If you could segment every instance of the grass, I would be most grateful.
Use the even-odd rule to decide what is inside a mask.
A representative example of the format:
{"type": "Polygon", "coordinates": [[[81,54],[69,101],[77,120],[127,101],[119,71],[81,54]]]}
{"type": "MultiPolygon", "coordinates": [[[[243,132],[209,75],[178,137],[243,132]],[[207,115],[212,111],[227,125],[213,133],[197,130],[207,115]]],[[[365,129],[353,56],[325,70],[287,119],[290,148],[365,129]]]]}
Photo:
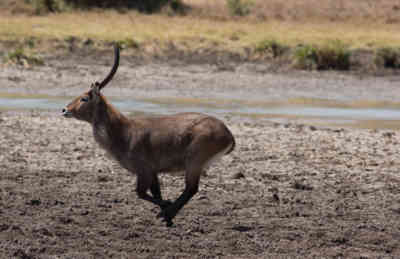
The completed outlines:
{"type": "MultiPolygon", "coordinates": [[[[227,51],[240,54],[248,51],[275,58],[281,56],[289,49],[295,50],[294,56],[300,65],[306,67],[318,67],[320,63],[329,63],[328,58],[333,55],[340,60],[348,59],[348,51],[355,49],[367,49],[377,51],[376,63],[380,64],[390,57],[378,49],[394,49],[400,47],[400,35],[397,30],[400,20],[400,6],[393,0],[374,1],[370,0],[360,1],[345,1],[287,0],[284,5],[279,0],[246,0],[238,1],[216,0],[182,0],[192,8],[186,16],[160,14],[146,15],[133,11],[118,12],[113,10],[71,11],[40,16],[27,14],[30,6],[22,5],[23,0],[4,0],[0,5],[0,41],[13,41],[29,43],[37,48],[47,50],[46,42],[58,39],[67,43],[76,39],[83,41],[90,45],[95,45],[94,42],[118,42],[121,46],[144,51],[167,48],[172,43],[177,49],[194,50],[205,48],[227,51]],[[236,3],[247,8],[249,13],[245,16],[232,16],[228,2],[236,3]],[[344,48],[329,46],[338,39],[344,48]],[[30,39],[36,39],[42,43],[37,45],[30,39]],[[12,2],[21,4],[10,8],[12,2]],[[319,8],[310,8],[318,2],[319,8]],[[16,12],[11,10],[26,10],[16,12]],[[307,47],[298,48],[299,45],[307,47]]],[[[327,64],[327,69],[331,69],[331,65],[327,64]]]]}
{"type": "Polygon", "coordinates": [[[226,0],[226,6],[227,6],[229,10],[231,15],[236,16],[245,16],[249,14],[250,14],[250,2],[241,0],[226,0]]]}
{"type": "Polygon", "coordinates": [[[296,66],[302,69],[333,70],[350,70],[350,62],[351,52],[349,48],[339,40],[332,40],[321,46],[304,45],[297,47],[294,53],[294,60],[296,66]]]}
{"type": "Polygon", "coordinates": [[[379,48],[376,50],[375,61],[376,65],[379,67],[391,68],[398,69],[400,68],[400,49],[398,46],[397,48],[393,47],[381,47],[383,48],[379,48]]]}
{"type": "Polygon", "coordinates": [[[371,21],[389,24],[400,23],[400,3],[396,0],[335,0],[325,0],[323,1],[317,0],[239,0],[183,0],[183,2],[192,7],[196,14],[207,17],[214,17],[224,19],[232,15],[232,7],[226,4],[227,1],[231,2],[235,2],[234,7],[239,5],[239,9],[245,6],[249,12],[246,16],[246,20],[256,20],[260,21],[273,20],[301,22],[301,23],[313,21],[331,21],[336,22],[345,21],[351,23],[357,21],[371,21]]]}
{"type": "Polygon", "coordinates": [[[6,62],[10,63],[14,63],[20,65],[28,66],[35,65],[43,65],[44,63],[43,59],[42,59],[35,54],[30,51],[26,51],[23,47],[17,47],[17,48],[10,52],[8,54],[5,59],[6,62]]]}
{"type": "MultiPolygon", "coordinates": [[[[271,20],[288,21],[300,23],[308,22],[338,22],[359,23],[367,21],[377,22],[385,24],[395,24],[400,22],[400,3],[396,0],[326,0],[322,1],[318,0],[288,0],[284,1],[280,0],[180,0],[187,6],[191,8],[189,15],[194,16],[199,16],[207,18],[216,18],[220,20],[228,20],[238,14],[245,14],[245,20],[269,21],[271,20]]],[[[0,9],[7,13],[28,13],[33,14],[37,12],[43,4],[44,0],[0,0],[0,9]]],[[[63,9],[62,0],[51,0],[53,10],[58,10],[63,9]]]]}
{"type": "Polygon", "coordinates": [[[210,19],[194,19],[189,16],[181,16],[170,17],[163,15],[143,15],[132,11],[124,14],[113,11],[93,11],[54,14],[43,16],[11,15],[0,15],[0,40],[20,40],[29,37],[34,37],[42,39],[63,39],[69,36],[81,38],[90,38],[98,40],[118,41],[133,37],[139,44],[153,41],[164,42],[187,42],[194,48],[203,46],[207,44],[217,45],[228,50],[237,49],[256,45],[267,38],[275,39],[284,45],[293,46],[300,44],[322,45],[329,41],[339,39],[352,48],[371,48],[400,46],[400,37],[397,24],[378,24],[370,23],[352,24],[335,22],[303,23],[273,21],[257,22],[242,22],[234,20],[222,21],[217,21],[210,19]]]}
{"type": "Polygon", "coordinates": [[[266,39],[256,44],[255,49],[256,52],[261,53],[267,54],[273,58],[277,58],[281,56],[286,52],[287,52],[289,48],[285,45],[274,39],[266,39]]]}

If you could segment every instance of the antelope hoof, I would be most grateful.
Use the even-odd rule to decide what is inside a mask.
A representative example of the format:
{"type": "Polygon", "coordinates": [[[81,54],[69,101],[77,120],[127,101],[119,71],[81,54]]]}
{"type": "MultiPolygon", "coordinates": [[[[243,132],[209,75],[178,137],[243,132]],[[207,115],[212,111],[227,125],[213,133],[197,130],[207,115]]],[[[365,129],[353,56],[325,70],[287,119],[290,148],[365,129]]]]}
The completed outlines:
{"type": "Polygon", "coordinates": [[[172,227],[173,226],[173,222],[171,220],[166,222],[166,227],[172,227]]]}
{"type": "Polygon", "coordinates": [[[162,218],[162,222],[166,222],[166,226],[168,227],[172,227],[173,225],[172,219],[171,218],[166,211],[167,210],[162,210],[157,216],[157,218],[162,218]]]}

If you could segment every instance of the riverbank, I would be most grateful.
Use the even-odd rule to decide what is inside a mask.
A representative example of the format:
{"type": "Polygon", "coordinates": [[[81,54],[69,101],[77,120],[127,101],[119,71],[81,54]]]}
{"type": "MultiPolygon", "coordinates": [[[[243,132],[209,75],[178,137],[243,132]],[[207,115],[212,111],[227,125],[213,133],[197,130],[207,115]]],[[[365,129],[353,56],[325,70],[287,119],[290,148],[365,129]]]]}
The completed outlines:
{"type": "MultiPolygon", "coordinates": [[[[191,61],[176,56],[169,59],[139,57],[123,51],[118,72],[110,85],[103,90],[106,96],[118,98],[147,99],[158,99],[162,103],[168,103],[169,98],[178,101],[182,97],[182,103],[199,100],[212,100],[216,102],[228,102],[232,101],[246,105],[272,105],[276,103],[300,104],[305,103],[335,107],[382,108],[400,108],[400,93],[397,89],[400,83],[400,77],[395,74],[388,74],[384,76],[330,71],[320,72],[291,69],[287,70],[279,70],[269,63],[257,62],[237,62],[228,59],[223,62],[207,62],[205,55],[203,61],[191,61]]],[[[1,94],[7,96],[40,96],[71,97],[78,95],[87,90],[93,82],[100,80],[107,74],[112,64],[113,58],[112,46],[105,50],[78,49],[73,52],[54,53],[45,57],[45,64],[41,66],[31,66],[3,65],[0,74],[1,94]]]]}
{"type": "MultiPolygon", "coordinates": [[[[399,123],[395,115],[400,106],[400,93],[397,89],[400,82],[400,77],[396,75],[375,76],[331,71],[321,72],[277,69],[269,63],[257,62],[240,62],[229,60],[213,63],[189,60],[173,57],[167,60],[163,58],[149,58],[139,57],[123,51],[118,72],[109,86],[104,89],[105,95],[121,105],[129,105],[126,111],[164,113],[187,110],[206,111],[236,115],[276,121],[284,121],[312,125],[335,125],[339,127],[382,128],[399,129],[399,123]]],[[[36,108],[29,106],[30,102],[36,103],[39,108],[60,110],[70,99],[88,90],[91,83],[102,79],[109,71],[113,57],[112,47],[101,51],[83,48],[72,52],[53,53],[45,58],[45,64],[41,66],[4,65],[0,71],[1,97],[7,99],[0,108],[36,108]],[[28,102],[17,107],[7,107],[7,100],[15,103],[28,102]]]]}

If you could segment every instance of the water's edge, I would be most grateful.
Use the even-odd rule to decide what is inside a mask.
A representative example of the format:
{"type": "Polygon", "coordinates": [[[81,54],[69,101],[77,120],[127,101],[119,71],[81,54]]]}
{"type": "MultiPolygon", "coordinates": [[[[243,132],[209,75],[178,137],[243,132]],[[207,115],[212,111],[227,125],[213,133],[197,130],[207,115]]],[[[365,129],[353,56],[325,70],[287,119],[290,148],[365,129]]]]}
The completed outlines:
{"type": "MultiPolygon", "coordinates": [[[[353,104],[347,104],[336,102],[331,100],[303,99],[298,99],[288,100],[284,102],[266,103],[245,103],[238,100],[220,100],[181,98],[155,99],[145,99],[141,100],[123,99],[111,98],[112,104],[122,111],[128,113],[163,114],[171,114],[179,112],[200,112],[218,116],[228,115],[249,118],[254,118],[279,122],[296,122],[315,125],[329,125],[345,127],[378,128],[383,128],[400,129],[400,109],[397,104],[389,104],[391,103],[380,104],[368,102],[353,104]]],[[[27,110],[31,109],[48,110],[61,110],[72,98],[64,97],[42,96],[21,96],[0,94],[0,110],[27,110]]]]}

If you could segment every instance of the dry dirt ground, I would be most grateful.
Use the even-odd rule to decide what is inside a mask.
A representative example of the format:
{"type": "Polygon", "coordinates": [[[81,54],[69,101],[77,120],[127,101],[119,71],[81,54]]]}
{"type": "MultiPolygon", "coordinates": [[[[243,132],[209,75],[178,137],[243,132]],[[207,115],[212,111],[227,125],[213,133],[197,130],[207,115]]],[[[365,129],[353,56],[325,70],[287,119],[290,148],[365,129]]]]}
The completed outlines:
{"type": "MultiPolygon", "coordinates": [[[[318,128],[310,126],[272,123],[223,117],[238,141],[236,150],[210,169],[201,181],[200,191],[176,218],[174,227],[168,228],[155,217],[159,209],[137,198],[135,192],[135,177],[111,161],[95,143],[88,124],[62,118],[55,112],[0,112],[0,258],[264,258],[400,258],[400,195],[399,158],[400,134],[392,131],[318,128]]],[[[164,175],[162,179],[163,194],[172,200],[183,188],[182,177],[164,175]]]]}
{"type": "MultiPolygon", "coordinates": [[[[362,73],[312,72],[302,71],[285,68],[283,70],[275,65],[267,62],[251,63],[236,60],[225,53],[205,53],[188,57],[177,53],[168,57],[143,57],[132,55],[124,50],[121,54],[120,66],[117,73],[112,82],[104,91],[107,96],[137,98],[191,98],[214,99],[236,99],[259,102],[281,101],[290,98],[330,99],[356,102],[370,100],[381,102],[399,102],[400,94],[398,90],[400,83],[399,72],[395,70],[382,72],[386,76],[378,76],[362,73]]],[[[63,50],[47,56],[43,54],[45,65],[28,67],[0,65],[0,93],[9,93],[34,95],[75,96],[87,90],[91,83],[97,80],[101,80],[109,71],[113,61],[113,53],[111,45],[108,50],[77,49],[72,52],[67,53],[63,50]]],[[[3,48],[0,41],[0,53],[3,48]]]]}
{"type": "MultiPolygon", "coordinates": [[[[228,116],[222,117],[234,134],[237,144],[235,151],[211,168],[201,181],[200,191],[178,215],[173,228],[167,228],[156,216],[159,211],[152,205],[137,198],[135,191],[135,177],[109,159],[94,141],[88,124],[62,118],[58,111],[2,111],[0,117],[0,258],[280,258],[400,258],[400,152],[400,133],[395,131],[327,128],[290,124],[280,124],[228,116]]],[[[330,97],[340,100],[360,100],[395,101],[400,99],[398,88],[399,77],[368,77],[331,73],[307,73],[292,71],[288,73],[273,73],[267,64],[191,64],[144,62],[122,56],[120,69],[114,81],[106,90],[107,95],[135,98],[159,97],[240,98],[257,101],[302,97],[319,98],[330,97]]],[[[75,95],[88,88],[91,82],[101,79],[108,70],[111,63],[109,51],[94,57],[47,58],[45,66],[26,68],[3,66],[0,70],[1,92],[23,94],[75,95]]],[[[179,195],[184,186],[182,177],[162,175],[162,191],[166,198],[173,199],[179,195]]]]}

